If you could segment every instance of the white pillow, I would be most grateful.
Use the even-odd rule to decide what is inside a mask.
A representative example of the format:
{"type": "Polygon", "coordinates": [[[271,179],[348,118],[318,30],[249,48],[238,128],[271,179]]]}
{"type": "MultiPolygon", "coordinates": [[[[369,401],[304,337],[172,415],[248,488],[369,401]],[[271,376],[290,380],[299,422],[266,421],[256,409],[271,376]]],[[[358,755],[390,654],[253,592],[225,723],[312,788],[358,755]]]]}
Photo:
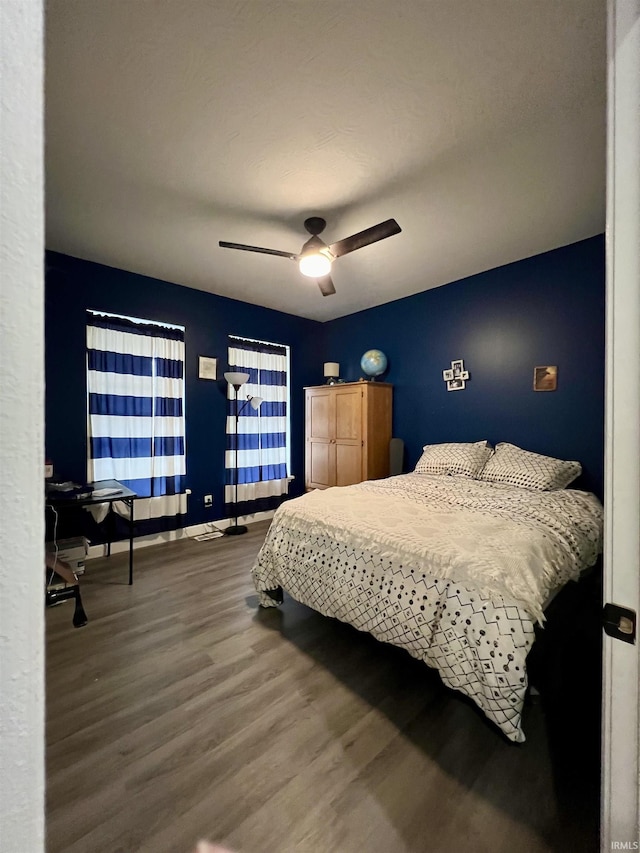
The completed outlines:
{"type": "Polygon", "coordinates": [[[422,455],[415,468],[416,473],[453,475],[458,474],[473,478],[477,477],[484,467],[492,452],[492,448],[486,440],[473,443],[447,443],[424,446],[422,455]]]}
{"type": "Polygon", "coordinates": [[[494,452],[479,476],[481,480],[541,490],[556,490],[564,488],[581,474],[582,468],[578,461],[565,461],[524,450],[514,445],[502,442],[497,444],[494,452]]]}

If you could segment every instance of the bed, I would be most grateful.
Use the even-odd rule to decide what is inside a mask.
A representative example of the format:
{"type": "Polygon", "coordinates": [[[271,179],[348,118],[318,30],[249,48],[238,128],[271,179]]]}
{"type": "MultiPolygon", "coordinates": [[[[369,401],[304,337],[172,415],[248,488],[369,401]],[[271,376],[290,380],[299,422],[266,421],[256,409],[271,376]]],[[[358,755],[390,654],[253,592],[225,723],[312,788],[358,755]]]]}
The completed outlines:
{"type": "MultiPolygon", "coordinates": [[[[526,658],[535,638],[535,624],[543,624],[545,607],[561,587],[595,564],[602,547],[602,505],[592,493],[566,488],[543,489],[521,484],[522,477],[502,477],[494,462],[494,476],[486,459],[460,473],[460,466],[418,465],[412,473],[354,485],[313,491],[285,503],[277,511],[251,572],[261,607],[273,607],[282,602],[282,589],[303,604],[405,650],[438,671],[444,684],[470,697],[512,742],[524,742],[521,718],[527,686],[526,658]]],[[[500,448],[486,450],[491,462],[500,448]]]]}

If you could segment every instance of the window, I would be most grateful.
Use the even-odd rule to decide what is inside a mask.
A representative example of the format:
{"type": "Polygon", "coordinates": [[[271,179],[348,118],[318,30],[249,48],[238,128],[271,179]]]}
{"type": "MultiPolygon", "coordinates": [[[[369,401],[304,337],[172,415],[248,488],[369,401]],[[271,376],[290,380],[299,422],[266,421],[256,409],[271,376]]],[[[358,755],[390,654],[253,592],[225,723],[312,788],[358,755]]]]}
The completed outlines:
{"type": "Polygon", "coordinates": [[[290,348],[285,345],[230,336],[228,361],[231,370],[249,373],[249,381],[241,387],[236,407],[233,390],[229,387],[227,427],[226,480],[225,499],[228,504],[234,503],[234,485],[237,476],[239,514],[245,514],[277,507],[287,493],[290,476],[290,394],[289,384],[290,364],[290,348]],[[243,405],[248,396],[260,397],[263,401],[258,410],[243,405]],[[242,409],[238,423],[238,436],[235,436],[235,414],[242,409]],[[234,466],[237,445],[237,473],[234,466]]]}
{"type": "Polygon", "coordinates": [[[88,311],[87,316],[88,482],[115,479],[149,500],[136,502],[136,514],[140,519],[182,515],[186,511],[185,480],[184,377],[184,328],[164,325],[144,320],[88,311]]]}

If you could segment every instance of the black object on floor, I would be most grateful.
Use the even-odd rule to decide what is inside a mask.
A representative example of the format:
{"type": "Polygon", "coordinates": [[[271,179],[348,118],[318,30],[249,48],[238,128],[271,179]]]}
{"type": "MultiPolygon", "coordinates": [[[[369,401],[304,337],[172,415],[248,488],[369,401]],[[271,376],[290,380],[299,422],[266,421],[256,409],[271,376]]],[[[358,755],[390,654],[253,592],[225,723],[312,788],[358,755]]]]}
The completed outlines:
{"type": "Polygon", "coordinates": [[[61,589],[49,590],[46,591],[45,600],[46,607],[54,606],[73,597],[75,598],[75,608],[72,622],[75,628],[81,627],[87,624],[88,618],[83,607],[79,585],[73,585],[61,589]]]}

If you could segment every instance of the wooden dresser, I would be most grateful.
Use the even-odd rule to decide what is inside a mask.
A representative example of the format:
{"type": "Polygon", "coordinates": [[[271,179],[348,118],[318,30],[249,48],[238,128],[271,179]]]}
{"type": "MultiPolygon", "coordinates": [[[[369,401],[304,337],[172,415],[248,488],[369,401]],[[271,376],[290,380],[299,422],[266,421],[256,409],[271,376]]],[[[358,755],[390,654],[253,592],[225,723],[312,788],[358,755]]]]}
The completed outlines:
{"type": "Polygon", "coordinates": [[[382,382],[366,381],[307,387],[305,391],[306,421],[305,465],[305,489],[311,489],[354,484],[365,480],[386,477],[389,473],[389,444],[392,433],[392,385],[382,382]]]}

